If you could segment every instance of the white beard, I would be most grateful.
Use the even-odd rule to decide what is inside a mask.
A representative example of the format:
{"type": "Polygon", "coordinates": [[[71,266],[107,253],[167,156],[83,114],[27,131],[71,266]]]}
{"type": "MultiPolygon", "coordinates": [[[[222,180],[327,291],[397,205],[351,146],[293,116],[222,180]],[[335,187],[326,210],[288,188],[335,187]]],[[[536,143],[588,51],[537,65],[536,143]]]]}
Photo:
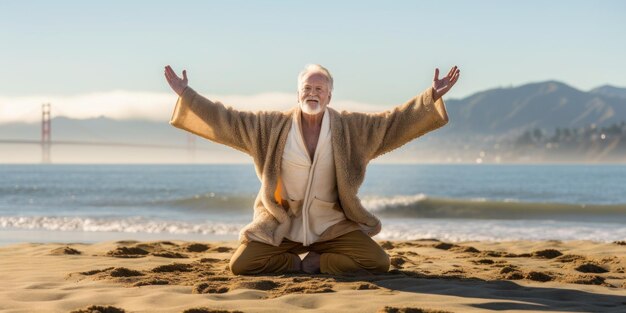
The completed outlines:
{"type": "Polygon", "coordinates": [[[300,103],[301,108],[304,113],[311,115],[316,115],[322,112],[322,107],[319,101],[317,104],[310,105],[306,100],[302,103],[300,103]]]}

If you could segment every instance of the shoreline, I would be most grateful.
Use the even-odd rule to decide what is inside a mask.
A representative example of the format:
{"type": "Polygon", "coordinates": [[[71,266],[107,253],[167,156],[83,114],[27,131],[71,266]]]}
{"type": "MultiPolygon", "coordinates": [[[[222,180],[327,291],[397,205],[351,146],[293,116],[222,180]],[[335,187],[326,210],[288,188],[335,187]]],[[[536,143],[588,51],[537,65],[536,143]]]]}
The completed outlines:
{"type": "Polygon", "coordinates": [[[385,306],[397,308],[415,308],[453,312],[470,312],[510,310],[539,311],[590,311],[619,312],[626,303],[626,243],[603,243],[588,241],[517,241],[497,242],[477,241],[452,243],[431,239],[388,241],[378,241],[391,257],[392,265],[390,272],[382,275],[361,274],[350,277],[300,274],[237,276],[231,274],[227,267],[231,255],[238,244],[235,240],[178,240],[169,235],[169,240],[146,241],[122,240],[91,243],[19,243],[0,246],[0,273],[5,287],[0,292],[0,312],[69,312],[94,305],[111,306],[130,312],[181,312],[193,308],[206,308],[248,312],[294,311],[308,309],[321,312],[353,311],[368,312],[385,312],[385,306]]]}
{"type": "Polygon", "coordinates": [[[92,244],[102,242],[121,240],[154,241],[159,240],[203,241],[237,241],[237,235],[218,235],[196,234],[149,233],[140,233],[93,231],[68,231],[37,229],[38,230],[13,228],[11,229],[0,229],[0,248],[16,244],[25,243],[52,244],[61,244],[65,243],[70,244],[92,244]]]}
{"type": "MultiPolygon", "coordinates": [[[[609,243],[626,240],[626,228],[617,222],[611,223],[567,221],[536,220],[467,219],[459,218],[427,218],[417,219],[383,218],[383,230],[372,239],[379,241],[388,240],[396,241],[400,240],[437,239],[444,241],[458,243],[471,242],[556,241],[566,242],[575,240],[590,241],[596,243],[609,243]]],[[[37,228],[27,228],[11,227],[0,229],[0,247],[20,243],[94,243],[119,240],[155,241],[161,240],[204,241],[238,241],[238,232],[230,232],[214,234],[202,232],[197,232],[196,226],[189,227],[190,233],[170,233],[167,228],[160,232],[120,231],[117,225],[107,232],[105,224],[102,230],[87,231],[83,230],[68,230],[37,228]]],[[[240,228],[243,226],[232,224],[230,228],[240,228]]]]}

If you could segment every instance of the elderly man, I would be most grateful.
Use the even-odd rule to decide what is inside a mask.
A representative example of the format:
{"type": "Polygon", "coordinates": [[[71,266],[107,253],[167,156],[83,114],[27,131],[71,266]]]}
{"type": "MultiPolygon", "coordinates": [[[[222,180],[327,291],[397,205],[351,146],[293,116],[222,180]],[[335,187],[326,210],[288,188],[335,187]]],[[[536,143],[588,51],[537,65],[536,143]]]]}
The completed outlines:
{"type": "Polygon", "coordinates": [[[366,166],[371,160],[447,123],[448,117],[442,97],[458,80],[460,71],[455,65],[442,80],[436,68],[432,87],[392,110],[376,114],[336,111],[328,106],[332,98],[333,78],[327,69],[319,65],[309,65],[298,75],[297,106],[285,112],[244,112],[204,98],[189,87],[186,71],[182,71],[183,79],[179,78],[169,65],[165,67],[165,77],[172,88],[179,96],[170,124],[216,142],[227,145],[248,154],[253,158],[257,175],[262,185],[254,204],[254,220],[242,229],[239,236],[241,244],[231,258],[230,269],[235,274],[280,273],[302,271],[309,273],[344,274],[363,271],[381,273],[389,270],[389,257],[381,247],[370,238],[381,231],[381,221],[364,208],[357,196],[358,190],[364,179],[366,166]],[[298,254],[308,253],[302,261],[298,254]]]}

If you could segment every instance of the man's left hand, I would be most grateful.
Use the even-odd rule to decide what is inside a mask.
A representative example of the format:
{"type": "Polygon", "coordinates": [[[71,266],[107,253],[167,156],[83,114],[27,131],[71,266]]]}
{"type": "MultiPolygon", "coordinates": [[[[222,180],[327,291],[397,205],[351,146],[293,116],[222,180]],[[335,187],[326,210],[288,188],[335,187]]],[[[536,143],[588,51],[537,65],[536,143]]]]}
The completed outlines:
{"type": "Polygon", "coordinates": [[[378,234],[382,229],[382,223],[379,222],[374,229],[367,231],[367,235],[370,236],[375,235],[373,234],[378,234]]]}
{"type": "Polygon", "coordinates": [[[433,99],[436,101],[448,92],[457,81],[460,75],[460,71],[457,66],[454,66],[449,72],[447,76],[446,76],[439,80],[439,70],[437,67],[435,70],[435,77],[434,75],[432,90],[433,88],[433,99]]]}

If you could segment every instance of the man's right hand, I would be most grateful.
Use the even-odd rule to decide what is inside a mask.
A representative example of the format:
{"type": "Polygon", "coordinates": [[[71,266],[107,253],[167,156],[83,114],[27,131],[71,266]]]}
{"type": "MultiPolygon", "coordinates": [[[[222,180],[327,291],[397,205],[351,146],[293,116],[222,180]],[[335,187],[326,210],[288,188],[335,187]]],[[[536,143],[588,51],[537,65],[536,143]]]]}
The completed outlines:
{"type": "Polygon", "coordinates": [[[182,75],[183,73],[183,78],[178,77],[172,68],[168,64],[165,68],[165,76],[168,83],[173,90],[181,97],[188,84],[188,80],[186,70],[183,70],[182,75]]]}

